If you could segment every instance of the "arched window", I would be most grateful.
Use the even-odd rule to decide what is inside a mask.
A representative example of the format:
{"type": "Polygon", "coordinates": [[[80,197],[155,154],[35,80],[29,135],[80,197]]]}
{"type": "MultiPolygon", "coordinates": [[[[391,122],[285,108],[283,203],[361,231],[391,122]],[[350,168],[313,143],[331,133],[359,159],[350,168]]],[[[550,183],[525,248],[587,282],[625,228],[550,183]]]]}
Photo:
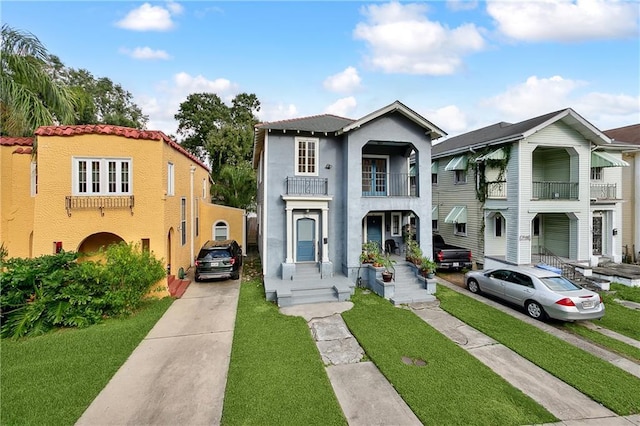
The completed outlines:
{"type": "Polygon", "coordinates": [[[213,233],[213,239],[217,241],[220,241],[228,239],[228,226],[226,222],[222,221],[219,221],[215,223],[213,233]]]}

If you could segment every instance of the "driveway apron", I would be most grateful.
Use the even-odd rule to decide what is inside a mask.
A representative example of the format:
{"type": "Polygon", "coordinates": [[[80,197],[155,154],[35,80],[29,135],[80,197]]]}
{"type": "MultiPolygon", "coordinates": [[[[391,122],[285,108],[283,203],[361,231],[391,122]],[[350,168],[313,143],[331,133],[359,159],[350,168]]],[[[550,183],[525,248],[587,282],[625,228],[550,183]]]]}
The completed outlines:
{"type": "Polygon", "coordinates": [[[80,425],[212,425],[220,424],[238,300],[240,280],[219,282],[192,283],[183,296],[175,301],[75,424],[80,425]]]}

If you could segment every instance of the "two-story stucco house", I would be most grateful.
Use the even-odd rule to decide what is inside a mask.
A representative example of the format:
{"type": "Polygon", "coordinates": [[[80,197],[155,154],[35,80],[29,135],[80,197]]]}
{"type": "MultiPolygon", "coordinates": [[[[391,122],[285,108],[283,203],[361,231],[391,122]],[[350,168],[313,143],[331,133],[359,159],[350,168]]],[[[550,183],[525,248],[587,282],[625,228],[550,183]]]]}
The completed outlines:
{"type": "Polygon", "coordinates": [[[235,239],[244,245],[245,235],[245,210],[210,204],[211,180],[207,166],[161,132],[134,129],[108,125],[80,125],[76,126],[49,126],[37,128],[34,138],[0,138],[2,174],[0,188],[1,214],[0,237],[10,257],[35,257],[63,250],[91,253],[108,244],[122,241],[136,243],[165,261],[170,275],[189,268],[203,243],[209,239],[235,239]],[[37,156],[32,152],[37,145],[37,156]]]}
{"type": "Polygon", "coordinates": [[[621,260],[622,219],[621,168],[628,165],[617,152],[607,152],[612,140],[571,109],[565,109],[513,124],[502,122],[448,139],[432,148],[433,228],[449,243],[471,249],[476,262],[485,268],[504,263],[519,265],[537,263],[540,255],[553,256],[564,261],[594,266],[605,259],[617,262],[621,260]]]}
{"type": "Polygon", "coordinates": [[[616,146],[618,150],[622,152],[622,158],[629,166],[622,169],[622,197],[624,201],[622,208],[622,242],[622,249],[623,261],[629,263],[640,263],[640,123],[604,131],[606,135],[612,139],[612,145],[616,146]]]}
{"type": "Polygon", "coordinates": [[[255,133],[254,160],[258,181],[257,211],[258,221],[258,244],[262,262],[267,298],[280,304],[297,303],[296,293],[318,294],[314,301],[329,300],[343,300],[348,297],[360,277],[362,243],[375,240],[382,248],[389,239],[401,246],[403,239],[403,225],[412,224],[416,230],[416,238],[425,253],[431,253],[431,194],[430,175],[431,141],[446,135],[442,130],[400,102],[396,102],[356,120],[329,115],[321,115],[256,125],[255,133]]]}

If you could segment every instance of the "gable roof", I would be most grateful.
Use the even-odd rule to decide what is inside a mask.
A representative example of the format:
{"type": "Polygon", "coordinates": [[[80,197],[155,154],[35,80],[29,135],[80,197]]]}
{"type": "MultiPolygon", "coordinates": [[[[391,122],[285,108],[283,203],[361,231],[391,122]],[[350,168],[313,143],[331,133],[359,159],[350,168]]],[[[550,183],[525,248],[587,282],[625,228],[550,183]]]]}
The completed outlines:
{"type": "Polygon", "coordinates": [[[133,139],[153,140],[162,141],[202,167],[209,171],[209,167],[203,163],[203,162],[180,145],[171,139],[162,132],[153,130],[141,130],[127,127],[111,125],[67,125],[63,126],[41,126],[33,133],[38,136],[61,136],[65,137],[70,136],[91,134],[112,135],[133,139]]]}
{"type": "Polygon", "coordinates": [[[439,128],[422,116],[409,108],[399,101],[396,101],[389,105],[371,113],[359,119],[344,127],[339,133],[345,133],[358,128],[367,123],[387,114],[396,112],[401,114],[421,127],[431,134],[431,139],[434,140],[447,135],[448,134],[439,128]]]}
{"type": "Polygon", "coordinates": [[[335,133],[347,125],[353,122],[354,120],[337,116],[330,114],[324,114],[322,115],[318,115],[298,118],[272,122],[260,123],[256,125],[256,129],[285,130],[327,133],[335,133]]]}
{"type": "Polygon", "coordinates": [[[503,122],[498,123],[448,139],[432,147],[432,158],[439,158],[489,146],[498,145],[523,139],[532,135],[538,131],[558,121],[562,121],[573,128],[585,138],[599,145],[610,144],[610,139],[603,133],[570,108],[549,113],[514,124],[503,122]]]}

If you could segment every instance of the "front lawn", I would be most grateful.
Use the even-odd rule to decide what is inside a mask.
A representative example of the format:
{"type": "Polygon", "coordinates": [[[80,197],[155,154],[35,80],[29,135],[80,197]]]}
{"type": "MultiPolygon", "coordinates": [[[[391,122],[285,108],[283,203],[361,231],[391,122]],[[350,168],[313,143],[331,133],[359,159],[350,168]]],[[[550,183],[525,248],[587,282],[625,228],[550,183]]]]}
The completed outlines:
{"type": "Polygon", "coordinates": [[[141,310],[129,317],[107,320],[102,323],[81,329],[71,329],[56,331],[40,336],[15,340],[3,339],[0,343],[2,360],[0,370],[0,420],[3,425],[73,425],[171,304],[174,299],[166,298],[144,302],[141,310]]]}
{"type": "Polygon", "coordinates": [[[431,327],[409,310],[394,307],[388,301],[373,294],[364,294],[359,291],[353,298],[354,308],[341,314],[349,328],[368,355],[424,424],[497,425],[538,424],[555,422],[555,417],[519,390],[515,388],[463,349],[431,327]],[[415,361],[410,365],[403,362],[403,358],[415,361]],[[421,361],[427,364],[420,367],[421,361]]]}
{"type": "MultiPolygon", "coordinates": [[[[620,415],[640,414],[640,380],[629,373],[548,333],[483,303],[439,285],[436,294],[441,303],[441,308],[509,348],[603,405],[620,415]]],[[[605,318],[610,314],[608,305],[605,318]]]]}
{"type": "MultiPolygon", "coordinates": [[[[276,305],[265,300],[263,284],[258,276],[241,284],[235,328],[221,424],[231,425],[345,425],[346,421],[333,391],[320,356],[305,320],[301,317],[293,317],[280,314],[276,305]]],[[[248,259],[243,268],[243,276],[258,267],[248,259]]]]}

